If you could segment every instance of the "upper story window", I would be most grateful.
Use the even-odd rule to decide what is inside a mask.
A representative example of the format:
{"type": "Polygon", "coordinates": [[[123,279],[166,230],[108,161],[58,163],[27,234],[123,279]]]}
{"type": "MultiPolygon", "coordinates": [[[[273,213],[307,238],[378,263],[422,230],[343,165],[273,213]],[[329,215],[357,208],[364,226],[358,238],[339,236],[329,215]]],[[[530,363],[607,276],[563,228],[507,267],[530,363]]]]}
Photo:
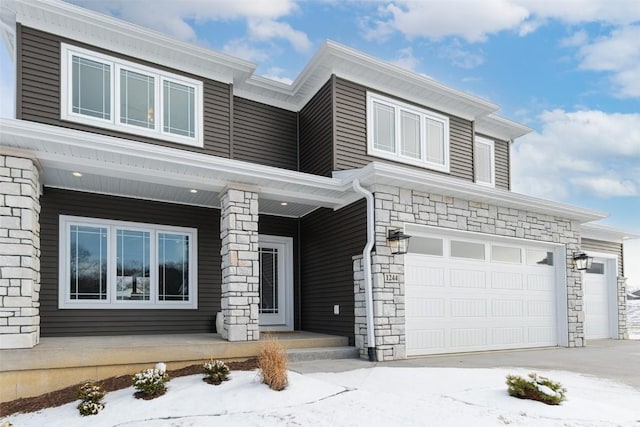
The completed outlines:
{"type": "Polygon", "coordinates": [[[76,47],[62,43],[61,92],[61,113],[62,119],[105,128],[201,147],[203,143],[202,133],[203,117],[202,110],[203,88],[202,82],[76,47]]]}
{"type": "Polygon", "coordinates": [[[493,187],[495,186],[495,160],[494,141],[482,137],[476,136],[474,146],[474,160],[475,182],[482,185],[493,187]]]}
{"type": "Polygon", "coordinates": [[[66,216],[60,216],[59,248],[60,252],[59,308],[91,308],[100,309],[119,308],[197,309],[197,267],[196,263],[197,233],[196,229],[66,216]]]}
{"type": "Polygon", "coordinates": [[[367,93],[368,150],[368,154],[405,163],[426,167],[440,171],[449,172],[449,121],[448,117],[386,97],[377,94],[367,93]]]}

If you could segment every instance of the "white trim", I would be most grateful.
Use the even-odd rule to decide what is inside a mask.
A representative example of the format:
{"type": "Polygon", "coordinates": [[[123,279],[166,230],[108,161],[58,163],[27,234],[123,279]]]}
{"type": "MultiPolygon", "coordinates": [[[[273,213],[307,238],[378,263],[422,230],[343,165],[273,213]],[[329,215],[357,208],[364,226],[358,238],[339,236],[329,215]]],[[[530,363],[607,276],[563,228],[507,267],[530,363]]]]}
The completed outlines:
{"type": "Polygon", "coordinates": [[[264,244],[268,247],[275,247],[282,251],[282,280],[279,284],[284,292],[284,322],[281,324],[272,324],[260,325],[260,330],[267,331],[292,331],[294,327],[293,281],[293,237],[267,235],[259,234],[259,246],[264,244]]]}
{"type": "Polygon", "coordinates": [[[61,119],[97,127],[159,139],[197,147],[203,147],[203,82],[118,58],[109,56],[65,43],[61,43],[61,66],[60,81],[61,93],[61,119]],[[110,120],[97,118],[73,112],[72,103],[72,56],[80,57],[109,65],[111,70],[110,111],[110,120]],[[120,92],[121,84],[120,73],[123,69],[146,75],[154,78],[154,128],[150,129],[120,122],[120,92]],[[165,80],[193,88],[194,92],[194,137],[182,136],[164,131],[163,96],[163,84],[165,80]]]}
{"type": "Polygon", "coordinates": [[[59,222],[58,251],[59,249],[58,308],[63,309],[198,309],[198,300],[197,229],[183,227],[85,217],[60,215],[59,222]],[[72,300],[69,296],[69,235],[71,225],[84,225],[107,228],[107,299],[100,301],[81,300],[80,302],[72,300]],[[116,286],[116,235],[117,230],[124,228],[150,232],[150,299],[146,301],[117,301],[115,292],[116,286]],[[190,237],[189,252],[189,300],[184,302],[163,302],[158,300],[157,287],[158,283],[157,272],[157,241],[159,233],[177,233],[186,235],[190,237]]]}
{"type": "MultiPolygon", "coordinates": [[[[618,339],[619,334],[618,327],[619,306],[618,305],[618,288],[617,281],[619,257],[617,254],[586,250],[583,249],[588,255],[594,258],[593,261],[602,260],[605,264],[605,280],[607,289],[608,327],[609,338],[618,339]]],[[[591,273],[582,272],[582,277],[584,281],[585,275],[591,273]]]]}
{"type": "Polygon", "coordinates": [[[373,156],[413,165],[424,167],[442,172],[449,172],[449,152],[450,148],[449,135],[449,118],[435,112],[375,93],[367,91],[367,154],[373,156]],[[394,109],[394,153],[375,147],[375,131],[374,102],[394,109]],[[402,144],[401,115],[403,111],[416,115],[420,118],[420,159],[402,154],[402,144]],[[426,128],[429,120],[439,123],[443,126],[443,163],[436,163],[427,159],[428,144],[426,128]]]}
{"type": "Polygon", "coordinates": [[[475,135],[474,140],[474,153],[473,157],[474,165],[474,180],[476,184],[494,188],[496,179],[495,178],[495,141],[475,135]],[[485,145],[489,147],[490,156],[489,157],[489,167],[490,179],[488,182],[479,180],[477,175],[478,167],[477,157],[476,157],[478,145],[485,145]]]}

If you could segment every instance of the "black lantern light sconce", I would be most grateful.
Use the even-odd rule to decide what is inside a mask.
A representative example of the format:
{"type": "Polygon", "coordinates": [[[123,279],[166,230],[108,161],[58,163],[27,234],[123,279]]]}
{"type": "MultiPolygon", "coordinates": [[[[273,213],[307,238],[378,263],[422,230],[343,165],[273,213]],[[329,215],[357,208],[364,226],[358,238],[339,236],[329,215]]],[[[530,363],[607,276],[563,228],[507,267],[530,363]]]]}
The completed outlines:
{"type": "Polygon", "coordinates": [[[387,239],[391,248],[391,253],[395,255],[398,254],[407,254],[409,240],[411,236],[405,234],[402,230],[398,229],[392,229],[394,230],[389,230],[387,239]]]}
{"type": "Polygon", "coordinates": [[[574,252],[573,257],[574,263],[576,270],[580,271],[584,271],[590,268],[592,264],[593,258],[588,256],[585,252],[574,252]]]}

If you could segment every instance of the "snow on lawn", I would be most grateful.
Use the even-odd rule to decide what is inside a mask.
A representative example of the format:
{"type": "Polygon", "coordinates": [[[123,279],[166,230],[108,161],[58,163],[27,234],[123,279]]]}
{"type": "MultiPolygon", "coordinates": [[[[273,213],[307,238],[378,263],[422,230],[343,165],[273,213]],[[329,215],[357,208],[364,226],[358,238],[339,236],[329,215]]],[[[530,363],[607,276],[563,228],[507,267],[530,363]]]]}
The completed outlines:
{"type": "Polygon", "coordinates": [[[629,337],[631,339],[640,339],[640,300],[627,300],[627,322],[629,337]]]}
{"type": "Polygon", "coordinates": [[[536,372],[561,382],[568,390],[568,400],[559,406],[548,406],[541,403],[513,398],[506,393],[505,377],[509,373],[525,375],[530,371],[517,369],[401,368],[376,367],[337,373],[321,373],[304,375],[289,373],[290,386],[283,392],[274,392],[258,382],[256,372],[233,371],[230,380],[219,386],[212,386],[203,382],[200,376],[181,377],[169,381],[167,394],[151,401],[138,400],[133,397],[133,387],[109,393],[105,398],[106,408],[96,416],[81,417],[76,410],[77,402],[31,414],[14,415],[7,418],[15,427],[28,426],[206,426],[214,424],[228,426],[357,426],[361,425],[412,426],[492,426],[509,424],[515,426],[592,426],[637,425],[640,415],[640,390],[613,382],[566,372],[536,372]]]}

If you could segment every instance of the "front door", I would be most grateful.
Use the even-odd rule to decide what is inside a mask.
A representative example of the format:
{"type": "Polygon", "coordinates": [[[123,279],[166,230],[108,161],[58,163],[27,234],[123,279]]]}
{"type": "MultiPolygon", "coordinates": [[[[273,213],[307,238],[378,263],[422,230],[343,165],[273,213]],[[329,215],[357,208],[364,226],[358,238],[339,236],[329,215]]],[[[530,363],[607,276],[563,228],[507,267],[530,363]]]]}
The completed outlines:
{"type": "Polygon", "coordinates": [[[261,330],[293,330],[293,267],[292,262],[293,240],[289,237],[259,235],[259,253],[260,271],[259,290],[260,294],[259,315],[261,330]]]}

